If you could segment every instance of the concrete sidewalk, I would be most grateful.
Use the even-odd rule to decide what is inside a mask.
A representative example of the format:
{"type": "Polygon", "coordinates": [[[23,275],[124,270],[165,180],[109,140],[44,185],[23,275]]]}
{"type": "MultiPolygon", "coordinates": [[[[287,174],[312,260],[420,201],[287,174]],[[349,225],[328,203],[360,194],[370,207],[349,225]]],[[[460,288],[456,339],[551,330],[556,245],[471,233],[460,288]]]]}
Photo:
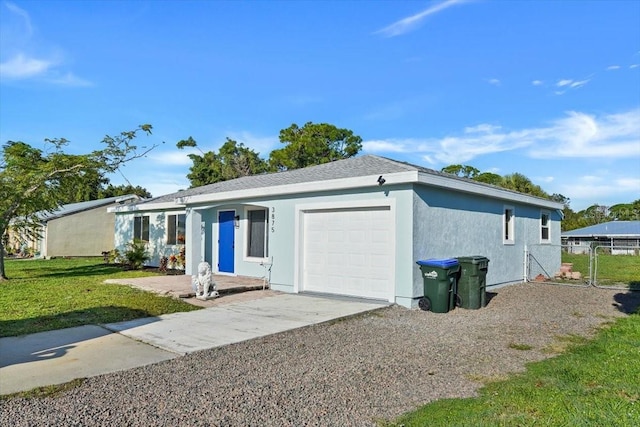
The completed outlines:
{"type": "Polygon", "coordinates": [[[279,294],[271,297],[238,302],[185,313],[177,313],[99,326],[93,325],[0,339],[0,394],[7,394],[31,389],[36,387],[64,383],[77,378],[88,377],[164,361],[192,352],[239,342],[385,307],[388,303],[345,298],[289,294],[279,294]]]}

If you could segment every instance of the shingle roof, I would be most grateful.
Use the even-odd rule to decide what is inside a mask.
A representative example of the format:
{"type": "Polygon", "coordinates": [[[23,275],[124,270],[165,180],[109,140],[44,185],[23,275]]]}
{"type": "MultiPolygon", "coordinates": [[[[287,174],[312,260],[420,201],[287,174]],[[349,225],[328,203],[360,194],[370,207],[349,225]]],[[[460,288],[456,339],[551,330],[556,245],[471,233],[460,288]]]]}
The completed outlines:
{"type": "Polygon", "coordinates": [[[628,236],[640,237],[640,221],[612,221],[569,231],[562,233],[562,237],[594,237],[598,236],[605,237],[628,236]]]}
{"type": "Polygon", "coordinates": [[[46,211],[42,211],[35,213],[41,221],[47,221],[80,212],[112,204],[122,200],[139,199],[139,197],[135,195],[128,195],[124,196],[120,196],[108,198],[62,205],[57,210],[50,212],[46,211]]]}
{"type": "MultiPolygon", "coordinates": [[[[249,176],[188,189],[146,200],[138,205],[172,202],[179,198],[217,193],[223,193],[243,190],[264,188],[321,181],[416,171],[453,180],[467,182],[496,189],[496,186],[479,182],[408,163],[374,155],[365,155],[339,160],[324,164],[280,172],[249,176]]],[[[504,192],[516,194],[522,194],[503,188],[499,189],[504,192]]],[[[527,196],[540,199],[536,196],[527,196]]]]}
{"type": "Polygon", "coordinates": [[[394,173],[420,170],[426,172],[440,174],[439,172],[382,157],[371,155],[365,155],[358,157],[340,160],[320,165],[280,172],[248,176],[184,190],[147,200],[143,203],[154,203],[169,202],[181,197],[242,190],[321,181],[349,178],[379,174],[380,175],[394,173]]]}

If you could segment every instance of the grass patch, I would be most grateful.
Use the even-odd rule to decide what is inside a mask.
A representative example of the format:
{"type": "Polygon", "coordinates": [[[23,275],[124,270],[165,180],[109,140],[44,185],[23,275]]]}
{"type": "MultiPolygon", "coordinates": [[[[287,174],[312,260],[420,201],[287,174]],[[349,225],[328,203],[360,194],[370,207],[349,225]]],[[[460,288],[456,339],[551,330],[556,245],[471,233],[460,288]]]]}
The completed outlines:
{"type": "Polygon", "coordinates": [[[15,398],[26,398],[24,399],[53,397],[64,392],[75,388],[83,384],[86,378],[79,378],[62,384],[52,385],[39,387],[26,391],[4,395],[0,395],[0,400],[9,400],[15,398]]]}
{"type": "Polygon", "coordinates": [[[579,335],[573,334],[567,335],[555,335],[555,341],[542,349],[542,352],[548,354],[559,354],[564,353],[567,349],[573,345],[578,345],[586,343],[588,340],[584,337],[579,335]]]}
{"type": "MultiPolygon", "coordinates": [[[[634,255],[613,255],[604,253],[599,249],[597,257],[597,284],[602,286],[613,285],[622,285],[627,286],[632,290],[640,290],[640,256],[634,255]]],[[[580,271],[585,279],[589,277],[589,254],[571,254],[563,252],[561,257],[563,263],[573,263],[572,271],[580,271]]]]}
{"type": "Polygon", "coordinates": [[[512,349],[524,351],[533,349],[533,346],[527,344],[515,343],[511,343],[507,346],[512,349]]]}
{"type": "Polygon", "coordinates": [[[568,346],[566,352],[551,359],[529,364],[525,373],[512,376],[509,380],[489,383],[480,390],[479,397],[464,399],[445,399],[431,403],[392,422],[382,422],[384,426],[526,426],[625,426],[640,425],[640,356],[640,313],[637,313],[618,320],[609,327],[601,329],[593,340],[588,341],[581,337],[572,335],[559,338],[568,346]]]}
{"type": "Polygon", "coordinates": [[[0,337],[14,336],[90,324],[110,323],[170,313],[195,310],[200,308],[173,298],[162,296],[121,285],[102,283],[107,279],[139,277],[154,275],[154,273],[142,271],[123,271],[120,267],[107,265],[97,258],[75,258],[71,259],[36,260],[5,260],[5,266],[9,281],[0,282],[0,337]]]}

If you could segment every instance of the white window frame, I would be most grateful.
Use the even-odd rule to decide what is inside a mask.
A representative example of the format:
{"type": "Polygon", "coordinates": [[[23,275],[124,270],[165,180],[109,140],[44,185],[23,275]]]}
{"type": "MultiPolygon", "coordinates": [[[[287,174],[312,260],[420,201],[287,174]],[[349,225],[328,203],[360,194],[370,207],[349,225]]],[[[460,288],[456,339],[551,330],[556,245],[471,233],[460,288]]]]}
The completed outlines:
{"type": "Polygon", "coordinates": [[[248,262],[265,262],[269,256],[269,209],[266,207],[248,207],[244,209],[245,220],[243,250],[243,259],[248,262]],[[264,211],[265,215],[264,230],[264,257],[249,256],[249,247],[251,239],[250,235],[251,231],[250,212],[254,211],[264,211]]]}
{"type": "Polygon", "coordinates": [[[145,242],[149,242],[150,238],[150,219],[149,215],[134,215],[133,235],[133,239],[139,239],[145,242]],[[137,236],[135,232],[136,230],[136,221],[140,221],[140,236],[137,236]],[[144,238],[145,232],[145,226],[144,228],[145,218],[147,223],[146,232],[146,239],[144,238]]]}
{"type": "Polygon", "coordinates": [[[166,227],[167,232],[166,233],[166,238],[165,243],[170,246],[180,245],[184,245],[186,242],[186,212],[177,212],[173,213],[167,214],[166,227]],[[178,220],[180,215],[184,216],[184,228],[183,233],[184,239],[183,243],[178,241],[178,220]],[[169,226],[172,216],[175,222],[175,228],[176,236],[174,236],[176,242],[170,243],[169,226]]]}
{"type": "Polygon", "coordinates": [[[540,214],[540,243],[551,243],[551,216],[549,211],[542,210],[540,214]],[[545,228],[547,231],[547,236],[548,237],[544,238],[544,232],[545,228]],[[546,225],[544,219],[546,216],[546,225]]]}
{"type": "Polygon", "coordinates": [[[506,205],[503,206],[502,221],[502,232],[503,244],[507,245],[511,245],[515,244],[515,208],[512,206],[506,205]],[[510,215],[509,219],[507,221],[507,215],[510,215]]]}

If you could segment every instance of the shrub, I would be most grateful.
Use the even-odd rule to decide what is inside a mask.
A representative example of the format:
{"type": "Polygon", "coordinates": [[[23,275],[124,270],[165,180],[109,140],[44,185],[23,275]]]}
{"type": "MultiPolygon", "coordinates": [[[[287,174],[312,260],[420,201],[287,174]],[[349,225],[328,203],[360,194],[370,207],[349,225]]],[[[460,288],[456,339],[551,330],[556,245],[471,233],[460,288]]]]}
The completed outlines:
{"type": "Polygon", "coordinates": [[[141,269],[144,263],[150,259],[150,255],[148,253],[146,249],[146,243],[139,239],[134,239],[133,242],[128,243],[124,256],[128,265],[133,269],[141,269]]]}

